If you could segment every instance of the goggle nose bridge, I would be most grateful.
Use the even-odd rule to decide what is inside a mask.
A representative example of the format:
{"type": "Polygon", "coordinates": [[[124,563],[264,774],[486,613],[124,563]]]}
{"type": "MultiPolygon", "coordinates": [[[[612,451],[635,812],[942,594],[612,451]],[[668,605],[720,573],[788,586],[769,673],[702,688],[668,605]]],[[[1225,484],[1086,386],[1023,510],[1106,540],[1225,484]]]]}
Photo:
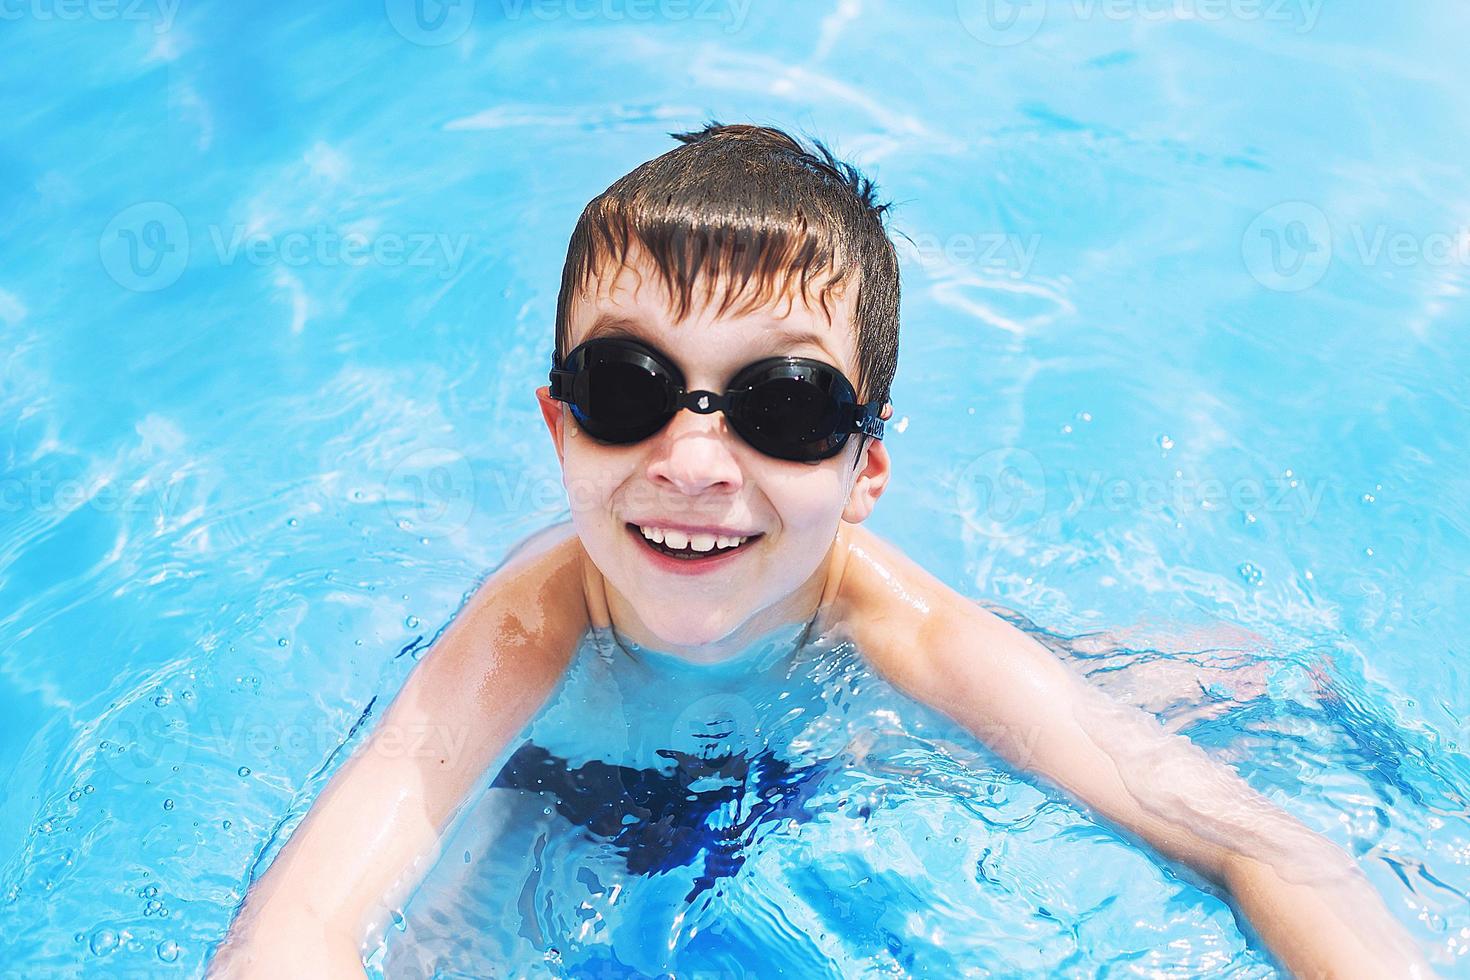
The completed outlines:
{"type": "Polygon", "coordinates": [[[677,410],[686,408],[695,413],[705,415],[728,410],[732,405],[732,398],[728,395],[723,395],[707,390],[691,390],[675,396],[673,407],[677,410]]]}

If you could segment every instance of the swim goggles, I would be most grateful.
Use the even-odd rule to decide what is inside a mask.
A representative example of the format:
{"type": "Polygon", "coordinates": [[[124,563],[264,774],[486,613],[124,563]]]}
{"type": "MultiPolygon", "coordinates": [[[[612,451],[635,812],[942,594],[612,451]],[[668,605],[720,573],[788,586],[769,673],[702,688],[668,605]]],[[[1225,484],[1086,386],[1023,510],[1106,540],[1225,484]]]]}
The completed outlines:
{"type": "Polygon", "coordinates": [[[630,338],[599,336],[574,348],[560,365],[554,352],[550,377],[550,397],[568,404],[581,429],[598,441],[625,446],[655,435],[683,408],[702,415],[723,411],[732,429],[757,451],[782,460],[809,462],[830,458],[841,451],[850,435],[857,432],[881,440],[883,428],[879,402],[859,404],[853,386],[835,367],[814,359],[787,356],[762,359],[741,369],[723,395],[703,390],[686,391],[683,375],[661,352],[630,338]]]}

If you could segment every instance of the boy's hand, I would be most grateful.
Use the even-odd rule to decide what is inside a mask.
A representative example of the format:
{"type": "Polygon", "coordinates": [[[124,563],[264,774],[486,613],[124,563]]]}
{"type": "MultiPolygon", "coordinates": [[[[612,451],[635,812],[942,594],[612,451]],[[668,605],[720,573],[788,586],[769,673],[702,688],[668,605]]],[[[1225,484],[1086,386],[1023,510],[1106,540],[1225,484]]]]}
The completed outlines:
{"type": "Polygon", "coordinates": [[[241,910],[210,968],[210,976],[278,978],[284,976],[363,976],[361,949],[377,941],[392,910],[400,905],[437,856],[439,842],[462,803],[554,688],[588,625],[584,586],[584,554],[577,538],[565,525],[539,533],[491,575],[414,670],[371,734],[336,773],[266,873],[249,890],[241,910]]]}
{"type": "Polygon", "coordinates": [[[1297,975],[1366,978],[1431,976],[1426,961],[1348,855],[1264,798],[1226,766],[1215,762],[1185,737],[1170,734],[1148,713],[1116,702],[1069,669],[1036,640],[952,590],[866,530],[851,527],[838,542],[843,569],[836,615],[860,650],[898,688],[948,715],[1020,770],[1040,775],[1124,830],[1228,889],[1254,928],[1288,969],[1297,975]]]}

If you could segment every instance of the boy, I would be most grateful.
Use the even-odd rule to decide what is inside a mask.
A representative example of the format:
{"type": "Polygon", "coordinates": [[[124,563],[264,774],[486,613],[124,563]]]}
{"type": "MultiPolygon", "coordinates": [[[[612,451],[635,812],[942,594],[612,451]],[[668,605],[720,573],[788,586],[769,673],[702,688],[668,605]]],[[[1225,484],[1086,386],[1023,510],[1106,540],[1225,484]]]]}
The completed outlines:
{"type": "Polygon", "coordinates": [[[248,898],[213,967],[220,976],[362,976],[361,957],[436,858],[436,846],[461,806],[555,689],[581,639],[593,628],[703,668],[737,661],[757,645],[823,634],[850,640],[874,669],[906,694],[947,714],[1013,765],[1050,781],[1169,858],[1182,861],[1223,887],[1287,968],[1303,976],[1427,976],[1426,965],[1347,855],[1263,799],[1233,774],[1138,710],[1117,705],[1069,671],[1036,640],[953,591],[861,526],[890,480],[890,460],[881,438],[897,356],[899,269],[871,183],[818,144],[813,152],[777,129],[712,124],[613,184],[585,209],[572,236],[559,299],[551,384],[536,391],[570,497],[571,522],[533,536],[491,575],[411,676],[368,740],[340,770],[248,898]],[[386,750],[433,726],[463,739],[462,749],[427,754],[386,750]]]}

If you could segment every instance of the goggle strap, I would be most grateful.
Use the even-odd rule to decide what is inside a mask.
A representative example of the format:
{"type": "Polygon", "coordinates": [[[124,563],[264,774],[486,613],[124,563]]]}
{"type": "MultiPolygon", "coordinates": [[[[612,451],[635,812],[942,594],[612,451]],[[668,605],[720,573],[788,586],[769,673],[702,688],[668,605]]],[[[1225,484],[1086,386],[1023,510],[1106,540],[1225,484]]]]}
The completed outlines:
{"type": "Polygon", "coordinates": [[[882,407],[876,402],[851,406],[852,417],[850,431],[863,434],[873,438],[881,440],[885,423],[878,417],[882,407]]]}
{"type": "Polygon", "coordinates": [[[550,395],[554,400],[571,401],[572,397],[571,390],[575,372],[561,369],[553,369],[550,373],[550,395]]]}

